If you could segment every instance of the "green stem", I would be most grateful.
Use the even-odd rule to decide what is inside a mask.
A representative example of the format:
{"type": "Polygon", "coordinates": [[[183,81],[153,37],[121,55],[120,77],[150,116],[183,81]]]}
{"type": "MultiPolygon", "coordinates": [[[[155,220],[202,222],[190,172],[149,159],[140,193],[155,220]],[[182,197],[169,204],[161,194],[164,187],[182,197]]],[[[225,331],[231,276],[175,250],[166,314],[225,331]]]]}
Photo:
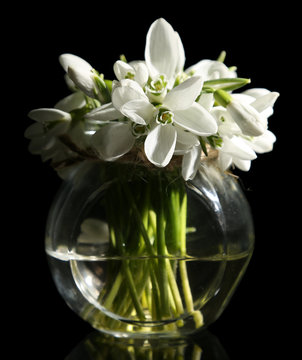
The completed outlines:
{"type": "MultiPolygon", "coordinates": [[[[179,266],[182,285],[184,296],[186,307],[188,312],[192,314],[197,329],[203,325],[203,317],[200,311],[194,310],[194,304],[192,295],[189,281],[187,272],[186,261],[181,259],[179,266]]],[[[181,252],[182,256],[186,256],[186,229],[187,207],[187,195],[184,193],[181,205],[180,215],[181,231],[180,236],[181,252]]]]}
{"type": "Polygon", "coordinates": [[[164,316],[170,316],[169,305],[168,277],[167,275],[166,258],[167,254],[166,250],[165,233],[165,222],[164,211],[163,194],[162,183],[161,178],[159,173],[158,180],[158,184],[159,194],[157,216],[157,250],[159,257],[158,261],[159,275],[159,285],[161,297],[161,305],[164,316]]]}
{"type": "Polygon", "coordinates": [[[128,265],[128,261],[124,260],[123,261],[123,269],[125,276],[129,289],[129,290],[135,309],[140,320],[146,320],[145,315],[138,296],[132,274],[128,265]]]}

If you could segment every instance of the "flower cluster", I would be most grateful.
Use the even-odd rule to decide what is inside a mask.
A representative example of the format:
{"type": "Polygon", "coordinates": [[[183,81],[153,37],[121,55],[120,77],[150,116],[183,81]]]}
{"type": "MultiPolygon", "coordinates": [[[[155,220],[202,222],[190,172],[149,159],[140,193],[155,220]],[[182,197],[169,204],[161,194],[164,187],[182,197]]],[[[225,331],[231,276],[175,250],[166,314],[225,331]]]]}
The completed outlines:
{"type": "Polygon", "coordinates": [[[145,60],[127,62],[123,55],[113,66],[116,80],[108,80],[88,63],[80,57],[70,54],[61,55],[59,60],[66,73],[66,81],[73,93],[61,100],[52,108],[42,108],[30,111],[29,117],[36,122],[26,130],[25,136],[31,140],[29,149],[32,153],[41,155],[43,160],[51,160],[53,166],[59,170],[87,158],[98,158],[105,161],[114,161],[133,151],[140,151],[150,163],[158,167],[166,167],[174,156],[180,156],[182,160],[182,175],[186,180],[194,177],[200,165],[201,156],[207,156],[213,149],[217,154],[217,162],[223,171],[234,165],[244,171],[249,170],[251,162],[260,153],[271,151],[276,138],[273,133],[268,130],[267,119],[273,112],[273,106],[279,94],[262,88],[253,88],[240,93],[233,92],[249,83],[249,79],[237,77],[236,68],[229,68],[223,63],[225,55],[223,51],[216,61],[203,60],[184,70],[185,54],[180,37],[168,22],[161,18],[155,21],[151,26],[146,37],[145,60]]]}

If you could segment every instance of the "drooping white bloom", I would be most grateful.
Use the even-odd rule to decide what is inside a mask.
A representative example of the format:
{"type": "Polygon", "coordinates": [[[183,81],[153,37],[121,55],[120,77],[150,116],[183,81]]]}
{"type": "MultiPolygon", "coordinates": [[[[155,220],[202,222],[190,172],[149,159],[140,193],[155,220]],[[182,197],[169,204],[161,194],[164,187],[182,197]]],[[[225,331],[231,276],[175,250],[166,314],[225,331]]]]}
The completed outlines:
{"type": "MultiPolygon", "coordinates": [[[[250,123],[238,122],[236,120],[236,115],[233,114],[233,118],[241,128],[243,133],[250,136],[259,136],[263,134],[267,129],[267,118],[273,114],[273,106],[279,95],[279,93],[275,92],[271,92],[265,89],[251,89],[241,94],[233,94],[232,96],[235,101],[240,107],[245,109],[250,114],[254,114],[254,119],[252,119],[250,123]],[[258,127],[255,134],[254,126],[256,123],[252,121],[256,119],[258,119],[256,128],[258,127]],[[250,129],[246,129],[246,126],[250,126],[250,129]],[[242,126],[245,130],[245,132],[242,128],[242,126]]],[[[228,105],[228,107],[232,117],[232,104],[230,109],[228,105]]]]}
{"type": "Polygon", "coordinates": [[[179,35],[165,19],[160,18],[151,25],[147,34],[145,52],[145,61],[152,79],[159,75],[165,75],[167,78],[169,89],[173,86],[176,77],[179,72],[183,70],[185,59],[184,49],[179,35]]]}
{"type": "Polygon", "coordinates": [[[26,129],[24,136],[30,140],[28,149],[30,153],[42,156],[41,157],[42,161],[47,161],[51,159],[54,162],[60,161],[61,159],[65,159],[71,156],[72,152],[63,144],[58,140],[58,138],[51,133],[47,132],[43,124],[39,122],[35,122],[26,129]]]}
{"type": "Polygon", "coordinates": [[[59,61],[69,78],[75,85],[78,88],[86,94],[91,97],[95,97],[96,87],[94,81],[93,67],[86,61],[80,57],[72,54],[67,53],[59,56],[59,61]]]}
{"type": "Polygon", "coordinates": [[[231,95],[222,90],[217,90],[214,95],[217,101],[226,107],[227,111],[225,115],[227,117],[229,116],[238,126],[241,130],[243,135],[250,136],[261,136],[267,129],[267,115],[271,114],[271,110],[267,113],[267,109],[271,109],[279,94],[274,92],[270,92],[265,95],[260,97],[257,99],[245,94],[233,94],[231,95]]]}
{"type": "Polygon", "coordinates": [[[243,134],[250,136],[259,136],[263,134],[267,129],[267,119],[263,116],[252,106],[243,102],[241,102],[234,98],[227,107],[228,112],[232,118],[240,128],[243,134]]]}
{"type": "Polygon", "coordinates": [[[97,90],[96,85],[94,79],[95,75],[93,72],[84,70],[82,69],[72,67],[68,67],[68,73],[67,73],[71,80],[75,83],[76,87],[82,91],[88,96],[92,98],[96,97],[97,90]]]}
{"type": "MultiPolygon", "coordinates": [[[[40,109],[35,109],[29,112],[28,117],[43,125],[44,133],[48,132],[52,136],[60,135],[66,132],[69,126],[72,119],[70,114],[66,112],[59,109],[51,108],[38,108],[40,109]]],[[[30,130],[27,131],[27,136],[30,136],[30,130]]]]}
{"type": "Polygon", "coordinates": [[[69,77],[75,85],[76,89],[80,89],[83,93],[92,98],[95,98],[99,100],[104,104],[109,102],[110,100],[109,92],[105,83],[102,77],[94,70],[90,64],[81,58],[75,55],[71,54],[63,54],[59,56],[59,60],[62,66],[67,73],[69,77]]]}

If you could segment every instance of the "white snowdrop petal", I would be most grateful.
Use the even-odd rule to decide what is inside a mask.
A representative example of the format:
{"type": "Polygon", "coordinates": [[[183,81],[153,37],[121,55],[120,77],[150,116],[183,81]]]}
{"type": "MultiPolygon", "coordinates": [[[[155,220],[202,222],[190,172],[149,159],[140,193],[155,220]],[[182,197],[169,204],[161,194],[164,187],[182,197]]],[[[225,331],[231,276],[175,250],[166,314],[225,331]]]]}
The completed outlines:
{"type": "Polygon", "coordinates": [[[183,156],[182,167],[182,175],[185,180],[193,179],[195,177],[196,173],[198,170],[200,165],[201,147],[199,146],[193,146],[192,149],[183,156]]]}
{"type": "Polygon", "coordinates": [[[166,96],[164,100],[164,105],[168,107],[174,111],[177,110],[182,110],[186,109],[191,106],[199,95],[201,91],[203,84],[202,77],[198,76],[194,76],[189,78],[171,90],[166,96]]]}
{"type": "Polygon", "coordinates": [[[226,153],[224,153],[220,151],[219,154],[218,160],[218,164],[221,170],[224,171],[228,169],[232,164],[232,156],[226,153]]]}
{"type": "Polygon", "coordinates": [[[124,79],[127,75],[131,75],[130,74],[134,76],[134,69],[127,63],[123,61],[119,60],[115,62],[113,68],[115,75],[119,81],[120,80],[124,79]]]}
{"type": "Polygon", "coordinates": [[[120,118],[122,115],[119,111],[115,109],[112,103],[111,102],[99,107],[94,109],[85,115],[85,119],[86,118],[90,120],[94,120],[95,122],[99,121],[101,123],[106,122],[120,118]]]}
{"type": "Polygon", "coordinates": [[[132,149],[133,144],[134,146],[135,139],[132,134],[129,124],[119,123],[109,123],[96,132],[91,138],[91,143],[101,158],[106,161],[113,161],[118,158],[122,156],[132,149]]]}
{"type": "Polygon", "coordinates": [[[95,91],[96,87],[93,78],[93,74],[85,69],[78,68],[68,67],[68,75],[70,78],[80,90],[90,97],[94,98],[95,96],[95,91]]]}
{"type": "Polygon", "coordinates": [[[272,151],[274,142],[276,141],[276,137],[271,131],[267,130],[264,134],[258,137],[256,137],[251,141],[248,143],[249,145],[255,152],[260,153],[264,153],[272,151]]]}
{"type": "Polygon", "coordinates": [[[174,111],[174,119],[175,123],[194,134],[201,136],[209,136],[215,134],[217,131],[217,125],[216,121],[212,115],[200,105],[194,102],[188,109],[182,110],[174,111]]]}
{"type": "Polygon", "coordinates": [[[79,68],[84,69],[82,70],[90,71],[92,68],[92,66],[85,60],[80,57],[69,53],[66,53],[59,56],[59,62],[66,72],[68,71],[68,67],[79,68]]]}
{"type": "Polygon", "coordinates": [[[213,107],[214,103],[214,98],[213,93],[205,93],[207,94],[202,94],[198,100],[197,103],[203,106],[207,111],[211,111],[213,107]]]}
{"type": "Polygon", "coordinates": [[[268,89],[262,88],[253,88],[246,90],[241,93],[244,94],[245,94],[250,96],[256,99],[265,95],[269,93],[270,91],[268,89]]]}
{"type": "Polygon", "coordinates": [[[164,126],[160,125],[156,126],[147,136],[144,145],[145,153],[150,162],[159,167],[165,167],[170,161],[173,155],[176,143],[177,134],[174,126],[168,124],[164,126]]]}
{"type": "Polygon", "coordinates": [[[34,120],[41,123],[47,122],[58,121],[71,121],[71,115],[68,113],[64,111],[58,109],[52,108],[38,108],[40,109],[35,109],[29,112],[28,116],[33,120],[34,120]]]}
{"type": "Polygon", "coordinates": [[[32,124],[25,130],[24,134],[25,138],[30,139],[31,139],[43,136],[44,134],[44,127],[42,123],[36,122],[32,124]]]}
{"type": "Polygon", "coordinates": [[[165,74],[169,80],[174,76],[177,63],[178,63],[179,48],[178,39],[173,28],[167,21],[161,18],[152,23],[147,34],[146,40],[145,55],[146,64],[148,68],[151,72],[151,78],[157,74],[165,74]]]}
{"type": "Polygon", "coordinates": [[[191,145],[185,144],[179,143],[181,142],[176,141],[176,143],[174,151],[174,155],[185,155],[192,147],[191,145]]]}
{"type": "Polygon", "coordinates": [[[221,152],[229,154],[230,156],[238,158],[244,160],[252,160],[256,158],[257,158],[257,156],[250,146],[247,145],[245,141],[237,136],[233,136],[232,138],[224,137],[223,140],[223,144],[220,150],[221,152]]]}
{"type": "MultiPolygon", "coordinates": [[[[279,96],[279,93],[275,92],[270,92],[266,94],[260,97],[259,97],[251,103],[251,106],[255,108],[258,112],[262,113],[264,111],[269,108],[272,108],[275,102],[279,96]]],[[[272,109],[270,112],[272,113],[272,109]]]]}
{"type": "Polygon", "coordinates": [[[66,122],[59,122],[61,123],[57,123],[53,128],[48,131],[48,134],[54,136],[59,136],[66,133],[70,127],[70,123],[66,122]]]}
{"type": "Polygon", "coordinates": [[[266,131],[267,127],[267,119],[264,117],[254,108],[251,105],[242,103],[235,99],[231,101],[227,107],[227,109],[232,118],[237,124],[240,128],[243,134],[249,136],[260,136],[266,131]]]}
{"type": "Polygon", "coordinates": [[[35,154],[40,154],[44,151],[47,151],[54,147],[56,141],[54,137],[50,137],[46,135],[32,140],[31,141],[28,148],[30,153],[35,154]]]}
{"type": "Polygon", "coordinates": [[[132,80],[128,79],[123,79],[125,80],[122,80],[118,83],[116,83],[112,92],[112,102],[115,108],[120,111],[123,105],[128,102],[133,100],[142,99],[148,100],[148,98],[147,97],[138,83],[132,80]]]}
{"type": "Polygon", "coordinates": [[[155,110],[154,106],[147,100],[145,99],[135,99],[137,100],[132,100],[126,103],[122,106],[120,110],[123,115],[129,118],[134,122],[138,124],[145,125],[151,121],[153,117],[153,114],[155,110]]]}
{"type": "Polygon", "coordinates": [[[234,157],[233,160],[234,165],[239,169],[243,171],[249,171],[251,166],[251,160],[244,160],[237,158],[234,157]]]}
{"type": "Polygon", "coordinates": [[[177,57],[177,61],[175,70],[175,74],[176,74],[183,70],[185,62],[185,53],[184,49],[183,44],[179,35],[176,31],[175,34],[175,35],[177,47],[177,52],[178,56],[177,57]]]}
{"type": "Polygon", "coordinates": [[[198,137],[194,134],[181,128],[182,127],[175,126],[177,133],[177,142],[178,142],[184,145],[191,146],[195,146],[199,144],[199,142],[198,137]]]}
{"type": "Polygon", "coordinates": [[[242,103],[243,104],[251,104],[254,100],[255,102],[255,98],[251,96],[244,93],[234,93],[231,95],[233,99],[234,99],[238,102],[242,103]]]}
{"type": "Polygon", "coordinates": [[[145,63],[141,61],[136,61],[138,62],[134,62],[133,65],[132,65],[135,71],[135,73],[134,80],[142,86],[143,86],[147,83],[149,76],[148,69],[145,63]]]}
{"type": "Polygon", "coordinates": [[[81,108],[81,107],[85,106],[86,103],[83,92],[78,91],[62,99],[58,102],[56,103],[55,108],[59,109],[66,112],[69,112],[75,109],[81,108]]]}

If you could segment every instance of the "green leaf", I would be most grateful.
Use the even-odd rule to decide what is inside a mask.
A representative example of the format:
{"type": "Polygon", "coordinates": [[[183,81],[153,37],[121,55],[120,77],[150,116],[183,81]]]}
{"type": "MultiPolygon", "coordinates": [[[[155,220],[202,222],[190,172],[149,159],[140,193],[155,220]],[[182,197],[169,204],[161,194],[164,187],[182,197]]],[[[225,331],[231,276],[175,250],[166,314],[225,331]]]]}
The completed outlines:
{"type": "Polygon", "coordinates": [[[207,147],[206,149],[206,144],[205,140],[201,137],[199,137],[199,140],[202,150],[206,156],[208,156],[207,147]]]}
{"type": "Polygon", "coordinates": [[[203,89],[210,89],[219,90],[232,91],[240,88],[250,83],[251,81],[250,79],[244,78],[222,78],[220,79],[208,80],[204,82],[203,87],[203,89]]]}

